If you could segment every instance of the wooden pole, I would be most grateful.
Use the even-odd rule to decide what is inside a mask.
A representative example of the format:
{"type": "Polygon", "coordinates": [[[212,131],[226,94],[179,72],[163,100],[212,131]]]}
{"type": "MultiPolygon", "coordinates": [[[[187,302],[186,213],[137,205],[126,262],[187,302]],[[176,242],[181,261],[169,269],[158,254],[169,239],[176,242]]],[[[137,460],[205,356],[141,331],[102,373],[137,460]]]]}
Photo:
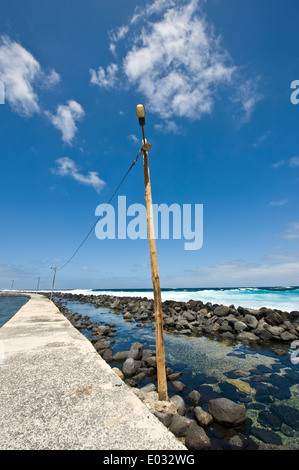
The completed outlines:
{"type": "Polygon", "coordinates": [[[52,299],[54,286],[56,274],[56,269],[58,268],[54,267],[56,268],[51,268],[54,269],[54,272],[52,285],[52,289],[50,299],[51,301],[52,299]]]}
{"type": "MultiPolygon", "coordinates": [[[[153,290],[154,294],[155,316],[156,346],[157,374],[159,401],[168,400],[166,372],[166,365],[164,348],[163,325],[163,318],[161,292],[156,246],[156,242],[154,230],[151,189],[148,156],[148,152],[143,148],[144,185],[145,183],[145,195],[147,211],[147,221],[149,244],[153,290]]],[[[144,137],[143,142],[143,146],[146,142],[144,137]]]]}

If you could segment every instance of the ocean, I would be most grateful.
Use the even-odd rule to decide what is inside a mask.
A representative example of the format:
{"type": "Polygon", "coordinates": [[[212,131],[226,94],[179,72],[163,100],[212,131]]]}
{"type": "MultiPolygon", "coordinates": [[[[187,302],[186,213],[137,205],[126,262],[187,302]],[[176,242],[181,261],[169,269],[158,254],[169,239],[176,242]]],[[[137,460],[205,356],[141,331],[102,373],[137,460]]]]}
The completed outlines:
{"type": "Polygon", "coordinates": [[[20,296],[16,297],[10,297],[0,296],[0,328],[15,315],[20,308],[28,302],[29,298],[20,296]]]}
{"type": "MultiPolygon", "coordinates": [[[[162,301],[170,300],[179,301],[200,300],[205,303],[210,302],[213,304],[232,305],[257,309],[264,307],[273,308],[288,312],[299,310],[299,286],[293,286],[281,287],[277,287],[225,288],[193,288],[161,289],[162,301]]],[[[68,292],[76,294],[93,295],[99,295],[108,294],[106,295],[141,297],[153,298],[153,289],[86,289],[79,289],[55,290],[58,292],[68,292]]]]}

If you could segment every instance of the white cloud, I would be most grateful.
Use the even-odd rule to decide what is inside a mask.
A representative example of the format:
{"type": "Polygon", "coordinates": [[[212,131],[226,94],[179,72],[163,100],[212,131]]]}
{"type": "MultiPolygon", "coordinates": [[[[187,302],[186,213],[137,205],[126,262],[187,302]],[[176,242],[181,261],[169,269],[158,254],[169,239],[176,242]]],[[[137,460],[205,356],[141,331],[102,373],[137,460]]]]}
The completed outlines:
{"type": "Polygon", "coordinates": [[[143,139],[138,139],[138,137],[134,134],[132,134],[128,136],[128,139],[132,141],[133,143],[137,144],[141,143],[141,140],[143,139]]]}
{"type": "Polygon", "coordinates": [[[201,10],[201,0],[155,0],[142,8],[138,6],[127,24],[110,33],[110,49],[116,58],[116,47],[122,40],[122,56],[118,63],[109,64],[107,70],[100,66],[97,72],[91,68],[91,82],[102,88],[131,85],[144,98],[147,108],[152,112],[156,113],[163,119],[171,119],[173,124],[166,127],[161,125],[158,129],[170,132],[178,132],[178,127],[174,128],[174,118],[179,117],[197,120],[212,112],[218,95],[226,89],[226,95],[233,91],[235,101],[241,106],[245,123],[249,120],[258,102],[263,98],[258,91],[258,79],[245,79],[222,45],[221,37],[217,36],[201,10]]]}
{"type": "Polygon", "coordinates": [[[243,261],[226,262],[215,265],[205,266],[189,270],[194,274],[193,282],[193,286],[197,279],[206,286],[241,286],[292,285],[298,277],[299,263],[298,259],[293,261],[277,262],[267,264],[257,263],[250,263],[243,261]]]}
{"type": "Polygon", "coordinates": [[[299,237],[299,223],[297,222],[292,223],[288,224],[287,229],[286,227],[284,238],[289,239],[298,239],[299,237]]]}
{"type": "Polygon", "coordinates": [[[279,168],[283,166],[284,166],[285,162],[286,161],[282,160],[280,161],[279,161],[271,165],[272,168],[279,168]]]}
{"type": "Polygon", "coordinates": [[[282,199],[278,201],[271,201],[269,204],[269,206],[282,206],[288,203],[290,201],[287,199],[282,199]]]}
{"type": "Polygon", "coordinates": [[[295,156],[296,157],[293,157],[288,160],[282,160],[275,163],[270,166],[273,168],[279,168],[283,166],[287,163],[291,168],[295,168],[299,167],[299,157],[295,156]]]}
{"type": "Polygon", "coordinates": [[[271,253],[265,256],[266,259],[277,260],[297,261],[299,261],[299,252],[295,252],[297,253],[271,253]]]}
{"type": "Polygon", "coordinates": [[[88,175],[86,176],[81,173],[73,160],[67,157],[64,157],[56,160],[57,165],[57,169],[53,170],[54,173],[61,176],[68,176],[81,183],[85,185],[92,186],[99,194],[106,183],[100,179],[97,172],[92,171],[88,172],[88,175]]]}
{"type": "Polygon", "coordinates": [[[214,36],[203,17],[197,16],[198,1],[193,0],[185,5],[176,3],[154,2],[150,11],[163,11],[162,18],[149,21],[142,28],[132,47],[123,59],[124,71],[128,80],[132,85],[137,86],[137,90],[145,96],[152,111],[157,113],[163,118],[177,116],[200,119],[203,114],[210,113],[213,107],[215,90],[222,84],[230,83],[235,69],[230,60],[227,53],[221,48],[219,38],[214,36]]]}
{"type": "Polygon", "coordinates": [[[109,46],[109,50],[115,55],[116,47],[116,43],[125,37],[129,30],[129,27],[124,25],[118,28],[114,31],[110,31],[109,35],[111,42],[109,46]]]}
{"type": "Polygon", "coordinates": [[[296,168],[294,167],[299,167],[299,157],[295,157],[297,156],[293,157],[289,160],[289,163],[290,167],[296,168]]]}
{"type": "Polygon", "coordinates": [[[154,126],[156,130],[160,131],[162,133],[166,134],[171,133],[179,135],[179,134],[183,134],[183,130],[173,121],[172,120],[169,120],[165,121],[161,122],[163,123],[159,123],[154,126]]]}
{"type": "Polygon", "coordinates": [[[233,99],[234,102],[240,103],[243,111],[243,117],[241,117],[240,123],[248,122],[250,119],[258,102],[262,100],[263,96],[258,90],[259,77],[252,79],[242,80],[242,77],[240,77],[241,84],[240,85],[236,95],[233,99]]]}
{"type": "Polygon", "coordinates": [[[106,72],[103,67],[99,67],[97,73],[95,70],[91,69],[90,70],[91,77],[90,82],[95,85],[99,86],[101,88],[113,88],[116,82],[116,76],[118,71],[118,67],[117,64],[113,63],[108,66],[106,72]]]}
{"type": "Polygon", "coordinates": [[[82,119],[85,113],[81,105],[73,100],[69,100],[66,105],[58,105],[56,114],[46,113],[51,122],[56,128],[62,132],[62,138],[64,142],[70,144],[74,138],[77,131],[76,122],[82,119]]]}
{"type": "Polygon", "coordinates": [[[15,112],[21,115],[30,116],[40,112],[39,98],[36,92],[36,86],[49,88],[57,83],[60,78],[59,74],[53,70],[48,74],[43,71],[38,61],[22,46],[18,43],[5,36],[0,37],[0,79],[5,83],[5,97],[15,112]]]}

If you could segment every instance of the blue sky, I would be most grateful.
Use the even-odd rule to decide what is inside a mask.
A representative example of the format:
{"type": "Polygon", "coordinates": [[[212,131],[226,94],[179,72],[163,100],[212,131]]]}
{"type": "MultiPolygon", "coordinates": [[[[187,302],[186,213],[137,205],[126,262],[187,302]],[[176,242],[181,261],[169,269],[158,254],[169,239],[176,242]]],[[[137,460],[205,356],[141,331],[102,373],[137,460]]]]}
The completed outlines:
{"type": "MultiPolygon", "coordinates": [[[[299,161],[298,139],[299,107],[291,103],[291,82],[299,80],[298,31],[297,22],[299,7],[297,0],[208,0],[141,0],[92,0],[28,1],[0,0],[0,78],[5,86],[5,103],[0,105],[1,170],[0,174],[1,230],[0,289],[10,288],[12,278],[16,289],[34,289],[40,276],[40,289],[51,288],[50,266],[62,267],[77,248],[96,220],[96,206],[107,202],[140,149],[142,135],[135,112],[136,103],[144,103],[146,108],[146,138],[153,146],[149,153],[153,201],[157,204],[203,204],[203,247],[199,250],[185,251],[184,240],[157,240],[161,287],[210,287],[299,285],[299,218],[298,207],[299,161]]],[[[66,268],[57,271],[56,288],[151,288],[148,240],[98,240],[94,231],[66,268]]],[[[142,161],[141,157],[117,194],[127,198],[127,204],[145,204],[142,161]]],[[[117,197],[113,204],[117,210],[117,197]]]]}

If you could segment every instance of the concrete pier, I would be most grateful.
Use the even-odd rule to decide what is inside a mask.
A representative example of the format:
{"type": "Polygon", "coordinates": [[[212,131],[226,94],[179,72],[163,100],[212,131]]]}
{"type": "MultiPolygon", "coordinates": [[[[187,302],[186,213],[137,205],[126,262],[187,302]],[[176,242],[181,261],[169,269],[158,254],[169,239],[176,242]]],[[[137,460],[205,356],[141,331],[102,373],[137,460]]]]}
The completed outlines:
{"type": "Polygon", "coordinates": [[[89,341],[79,332],[70,323],[50,300],[39,294],[30,294],[30,300],[0,330],[1,353],[0,360],[0,450],[92,450],[187,450],[183,445],[148,409],[100,356],[89,341]]]}

